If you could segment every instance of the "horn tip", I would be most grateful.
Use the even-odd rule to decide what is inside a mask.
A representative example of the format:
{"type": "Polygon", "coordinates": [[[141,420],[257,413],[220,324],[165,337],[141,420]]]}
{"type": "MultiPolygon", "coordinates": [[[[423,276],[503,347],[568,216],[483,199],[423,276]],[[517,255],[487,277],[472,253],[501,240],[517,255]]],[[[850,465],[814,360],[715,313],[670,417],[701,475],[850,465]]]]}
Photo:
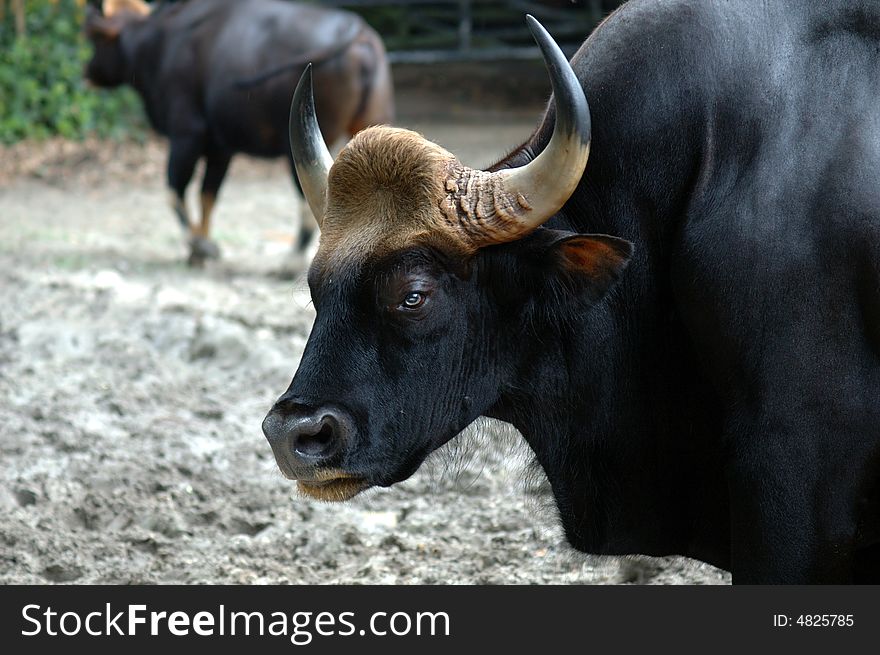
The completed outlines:
{"type": "Polygon", "coordinates": [[[533,36],[533,37],[537,38],[538,33],[547,32],[543,26],[534,16],[530,14],[526,14],[526,22],[529,29],[533,36]]]}
{"type": "Polygon", "coordinates": [[[293,101],[294,106],[300,102],[304,97],[307,98],[312,94],[312,63],[310,62],[306,64],[306,65],[297,84],[294,92],[293,101]]]}

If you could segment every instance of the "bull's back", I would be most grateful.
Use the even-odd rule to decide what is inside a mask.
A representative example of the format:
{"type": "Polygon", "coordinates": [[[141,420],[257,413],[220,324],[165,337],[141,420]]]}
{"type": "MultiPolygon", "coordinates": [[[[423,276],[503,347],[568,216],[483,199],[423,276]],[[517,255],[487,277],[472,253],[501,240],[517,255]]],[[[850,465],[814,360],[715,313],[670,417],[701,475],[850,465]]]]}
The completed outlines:
{"type": "Polygon", "coordinates": [[[671,268],[684,317],[730,405],[760,418],[771,414],[793,432],[798,425],[835,424],[858,434],[880,436],[876,427],[880,418],[880,255],[880,6],[870,2],[773,3],[764,15],[747,12],[758,4],[743,3],[721,31],[711,50],[715,76],[704,97],[695,178],[671,268]],[[739,23],[739,35],[728,30],[739,23]],[[738,56],[724,56],[728,47],[738,56]]]}
{"type": "MultiPolygon", "coordinates": [[[[880,383],[880,52],[880,7],[875,2],[782,0],[770,3],[756,1],[634,0],[596,29],[572,62],[590,104],[594,138],[584,180],[566,209],[568,226],[579,231],[612,233],[635,241],[637,253],[618,294],[623,297],[650,299],[678,316],[668,329],[687,332],[697,357],[728,407],[759,413],[777,411],[793,426],[810,414],[845,416],[855,431],[878,438],[880,383]]],[[[534,150],[549,137],[548,124],[535,134],[534,150]]]]}
{"type": "Polygon", "coordinates": [[[244,81],[257,78],[289,62],[298,61],[308,54],[331,56],[341,50],[354,39],[362,25],[360,19],[351,13],[308,5],[291,3],[280,0],[247,0],[236,2],[226,15],[222,26],[215,36],[209,52],[214,70],[209,71],[208,84],[222,87],[223,78],[244,81]]]}
{"type": "Polygon", "coordinates": [[[293,89],[308,62],[315,64],[315,86],[332,88],[336,94],[325,105],[327,117],[321,122],[329,141],[339,138],[349,105],[356,105],[361,99],[348,97],[354,92],[351,72],[338,62],[366,25],[352,13],[273,0],[220,1],[216,11],[193,29],[176,33],[173,38],[189,40],[197,50],[198,82],[203,100],[203,109],[211,136],[218,146],[231,151],[266,157],[275,157],[287,154],[287,122],[293,89]]]}

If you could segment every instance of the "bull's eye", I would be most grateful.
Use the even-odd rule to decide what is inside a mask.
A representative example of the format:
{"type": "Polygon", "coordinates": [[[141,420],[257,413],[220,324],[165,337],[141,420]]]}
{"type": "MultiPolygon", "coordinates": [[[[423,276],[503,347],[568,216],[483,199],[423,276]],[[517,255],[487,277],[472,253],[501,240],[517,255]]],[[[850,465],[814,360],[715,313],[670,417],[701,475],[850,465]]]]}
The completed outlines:
{"type": "Polygon", "coordinates": [[[420,308],[424,303],[426,298],[424,294],[417,292],[410,292],[404,299],[399,308],[410,310],[420,308]]]}

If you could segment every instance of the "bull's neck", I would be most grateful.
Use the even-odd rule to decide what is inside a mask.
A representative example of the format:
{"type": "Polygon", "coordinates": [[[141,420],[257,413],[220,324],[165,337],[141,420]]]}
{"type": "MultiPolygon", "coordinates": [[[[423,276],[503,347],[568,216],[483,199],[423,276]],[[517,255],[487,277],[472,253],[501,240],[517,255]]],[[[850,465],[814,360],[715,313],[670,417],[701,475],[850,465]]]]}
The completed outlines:
{"type": "Polygon", "coordinates": [[[606,233],[634,241],[636,254],[617,287],[573,322],[545,327],[536,343],[542,344],[542,355],[523,364],[492,414],[513,424],[526,438],[551,482],[568,540],[579,550],[601,554],[641,553],[691,555],[722,566],[726,563],[727,508],[712,418],[704,408],[713,406],[710,387],[701,377],[682,324],[678,320],[668,274],[670,250],[689,190],[682,186],[679,201],[670,194],[666,205],[622,195],[626,181],[605,182],[587,178],[581,192],[552,222],[552,227],[587,233],[606,233]]]}
{"type": "Polygon", "coordinates": [[[139,21],[129,25],[122,31],[122,50],[125,61],[125,80],[141,97],[147,114],[154,129],[164,133],[164,126],[159,106],[161,105],[154,96],[159,90],[156,83],[160,64],[161,34],[155,25],[148,21],[139,21]]]}

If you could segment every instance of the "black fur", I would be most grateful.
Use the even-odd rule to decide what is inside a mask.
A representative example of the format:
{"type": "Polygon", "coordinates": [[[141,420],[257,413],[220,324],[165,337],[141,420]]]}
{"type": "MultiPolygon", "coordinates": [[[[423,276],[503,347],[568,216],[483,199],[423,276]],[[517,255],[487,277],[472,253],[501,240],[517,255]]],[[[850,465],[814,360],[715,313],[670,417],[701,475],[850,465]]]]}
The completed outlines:
{"type": "MultiPolygon", "coordinates": [[[[481,414],[505,420],[521,431],[548,476],[568,540],[579,550],[604,554],[686,555],[732,570],[735,583],[876,582],[880,549],[880,237],[880,8],[868,1],[637,0],[627,4],[596,31],[571,61],[590,104],[593,129],[590,161],[578,189],[560,213],[528,238],[479,251],[463,277],[429,256],[419,265],[439,288],[416,323],[376,308],[375,278],[367,267],[354,285],[313,288],[318,316],[301,365],[285,397],[343,404],[357,417],[358,436],[336,463],[376,484],[389,484],[409,476],[424,458],[481,414]],[[614,235],[635,244],[630,265],[603,281],[558,267],[552,230],[614,235]]],[[[554,125],[552,105],[535,136],[495,168],[523,165],[544,148],[554,125]]]]}

